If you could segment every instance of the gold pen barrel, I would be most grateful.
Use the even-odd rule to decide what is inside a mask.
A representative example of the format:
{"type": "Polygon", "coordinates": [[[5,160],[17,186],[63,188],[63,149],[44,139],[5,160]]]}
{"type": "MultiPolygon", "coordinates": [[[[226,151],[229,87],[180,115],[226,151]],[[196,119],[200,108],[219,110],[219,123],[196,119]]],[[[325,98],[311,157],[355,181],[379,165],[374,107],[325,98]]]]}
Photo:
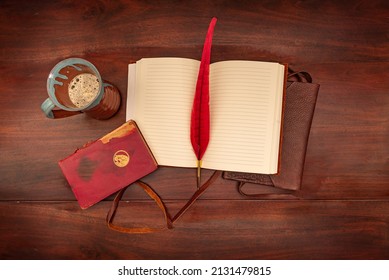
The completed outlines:
{"type": "Polygon", "coordinates": [[[197,188],[200,188],[201,180],[201,170],[202,160],[198,160],[197,163],[197,188]]]}

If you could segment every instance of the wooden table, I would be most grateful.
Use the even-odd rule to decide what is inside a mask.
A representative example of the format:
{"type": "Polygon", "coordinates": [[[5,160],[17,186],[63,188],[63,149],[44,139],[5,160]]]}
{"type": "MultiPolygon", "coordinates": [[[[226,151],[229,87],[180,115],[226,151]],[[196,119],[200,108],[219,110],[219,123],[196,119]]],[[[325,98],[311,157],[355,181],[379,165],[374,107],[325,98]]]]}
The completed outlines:
{"type": "MultiPolygon", "coordinates": [[[[206,1],[163,1],[155,4],[149,1],[22,1],[4,0],[0,7],[0,259],[385,259],[389,258],[389,6],[387,1],[206,1]],[[81,210],[56,163],[87,142],[98,138],[125,122],[125,105],[113,119],[101,122],[82,115],[56,120],[46,119],[40,109],[41,103],[47,98],[46,81],[49,71],[60,60],[70,57],[82,57],[94,63],[104,77],[118,87],[125,103],[127,86],[127,65],[143,57],[177,56],[200,59],[205,33],[212,16],[218,16],[213,42],[212,61],[232,59],[266,60],[288,62],[293,69],[308,71],[321,86],[310,136],[300,199],[247,199],[238,194],[235,183],[219,178],[215,183],[175,225],[174,229],[151,234],[129,235],[110,231],[105,224],[105,216],[112,203],[113,196],[87,210],[81,210]]],[[[172,215],[184,204],[196,189],[195,169],[163,167],[145,178],[161,196],[172,215]]],[[[158,209],[138,187],[131,187],[126,193],[119,209],[118,220],[123,225],[146,222],[154,224],[162,223],[162,217],[158,209]]]]}

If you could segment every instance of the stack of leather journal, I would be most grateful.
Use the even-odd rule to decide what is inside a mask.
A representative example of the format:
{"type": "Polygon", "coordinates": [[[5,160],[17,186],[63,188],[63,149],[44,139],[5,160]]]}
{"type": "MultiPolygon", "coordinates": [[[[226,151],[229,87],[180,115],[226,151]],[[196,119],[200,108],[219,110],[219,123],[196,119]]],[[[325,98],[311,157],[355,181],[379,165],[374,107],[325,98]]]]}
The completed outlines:
{"type": "MultiPolygon", "coordinates": [[[[225,171],[222,177],[244,183],[254,183],[289,190],[296,190],[300,188],[307,144],[319,87],[319,84],[313,84],[308,72],[292,73],[284,65],[277,63],[254,61],[223,61],[211,64],[210,87],[211,134],[208,149],[204,156],[203,167],[225,171]]],[[[127,119],[134,119],[138,124],[157,160],[160,165],[183,167],[196,167],[196,162],[189,139],[190,115],[199,64],[196,60],[177,58],[148,58],[129,65],[127,109],[127,119]]]]}

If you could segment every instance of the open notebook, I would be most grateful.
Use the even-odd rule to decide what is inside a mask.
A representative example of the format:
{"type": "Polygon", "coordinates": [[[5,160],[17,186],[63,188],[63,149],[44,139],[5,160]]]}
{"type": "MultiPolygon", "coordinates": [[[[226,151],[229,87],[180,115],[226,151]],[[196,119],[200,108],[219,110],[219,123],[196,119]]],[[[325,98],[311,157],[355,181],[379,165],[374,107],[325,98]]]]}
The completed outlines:
{"type": "MultiPolygon", "coordinates": [[[[279,158],[281,126],[285,81],[285,66],[280,63],[252,61],[224,61],[210,64],[210,141],[206,152],[203,157],[202,167],[210,169],[271,174],[277,173],[279,158]]],[[[191,112],[200,62],[196,60],[183,58],[144,58],[129,66],[127,109],[126,120],[134,119],[138,125],[157,161],[161,165],[183,167],[197,167],[197,159],[193,151],[190,140],[190,126],[191,112]]]]}

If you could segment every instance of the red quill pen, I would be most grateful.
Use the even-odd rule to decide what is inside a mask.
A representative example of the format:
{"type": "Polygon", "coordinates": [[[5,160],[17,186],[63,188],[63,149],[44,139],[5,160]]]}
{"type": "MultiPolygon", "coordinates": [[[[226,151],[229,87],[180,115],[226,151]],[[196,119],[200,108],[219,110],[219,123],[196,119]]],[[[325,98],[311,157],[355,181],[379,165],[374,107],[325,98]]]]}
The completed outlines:
{"type": "Polygon", "coordinates": [[[200,177],[202,158],[208,146],[210,133],[210,122],[209,99],[209,74],[212,39],[214,28],[217,20],[214,16],[211,21],[208,30],[204,44],[199,70],[191,116],[191,143],[195,154],[197,158],[197,185],[199,188],[200,182],[200,177]]]}

